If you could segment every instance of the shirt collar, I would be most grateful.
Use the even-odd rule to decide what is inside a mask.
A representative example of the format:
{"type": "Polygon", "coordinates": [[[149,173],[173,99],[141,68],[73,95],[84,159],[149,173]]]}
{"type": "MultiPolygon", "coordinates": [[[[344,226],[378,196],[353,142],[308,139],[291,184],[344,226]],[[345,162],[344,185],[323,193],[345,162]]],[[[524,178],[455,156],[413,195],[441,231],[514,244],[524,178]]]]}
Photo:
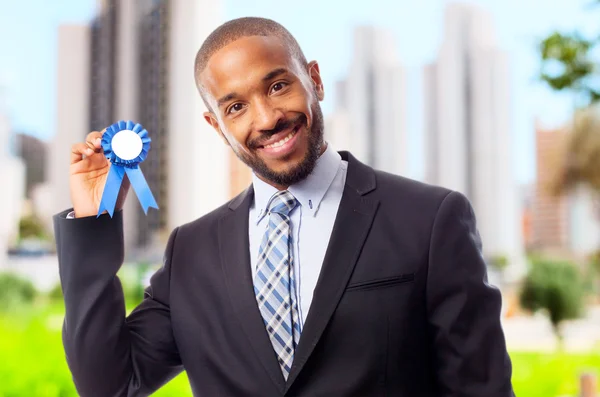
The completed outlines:
{"type": "MultiPolygon", "coordinates": [[[[341,164],[341,155],[328,144],[326,150],[319,158],[312,173],[306,178],[298,183],[289,187],[288,190],[298,201],[302,207],[302,212],[311,216],[315,216],[318,210],[322,200],[333,181],[341,164]]],[[[257,215],[256,222],[258,223],[267,212],[267,206],[271,197],[277,192],[276,188],[263,181],[253,173],[253,186],[255,194],[254,198],[255,200],[254,204],[257,211],[257,215]]]]}

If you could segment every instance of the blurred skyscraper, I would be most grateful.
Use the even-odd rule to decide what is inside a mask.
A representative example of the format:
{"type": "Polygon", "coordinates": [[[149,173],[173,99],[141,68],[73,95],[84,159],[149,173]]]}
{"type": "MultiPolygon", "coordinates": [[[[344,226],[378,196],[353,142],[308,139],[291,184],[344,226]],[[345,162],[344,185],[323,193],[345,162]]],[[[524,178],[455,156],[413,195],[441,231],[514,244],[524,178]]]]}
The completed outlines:
{"type": "MultiPolygon", "coordinates": [[[[346,80],[336,82],[334,92],[334,107],[333,111],[325,116],[325,140],[331,144],[334,149],[339,150],[348,150],[359,157],[358,148],[353,143],[353,133],[351,129],[350,116],[346,103],[346,80]]],[[[365,161],[363,157],[361,160],[365,161]]]]}
{"type": "Polygon", "coordinates": [[[252,173],[249,167],[244,164],[236,155],[233,150],[229,150],[229,168],[230,188],[229,193],[230,197],[234,197],[240,193],[248,187],[251,182],[252,178],[252,173]]]}
{"type": "Polygon", "coordinates": [[[69,190],[69,171],[71,148],[73,144],[82,140],[89,131],[90,75],[90,30],[88,26],[64,25],[58,28],[58,43],[57,86],[56,109],[57,113],[56,124],[56,133],[50,144],[50,153],[48,157],[48,197],[53,202],[47,207],[50,212],[44,216],[49,218],[53,213],[72,207],[69,190]]]}
{"type": "Polygon", "coordinates": [[[8,244],[18,237],[18,228],[21,212],[25,197],[25,168],[21,159],[14,156],[11,152],[9,142],[11,138],[11,126],[8,118],[2,105],[2,99],[0,94],[0,175],[2,175],[2,182],[3,188],[0,197],[0,227],[0,269],[6,264],[8,244]]]}
{"type": "Polygon", "coordinates": [[[556,177],[563,153],[567,135],[565,129],[545,129],[536,123],[536,177],[535,192],[532,204],[532,239],[530,249],[537,250],[565,250],[568,245],[568,198],[564,195],[558,196],[552,193],[552,184],[556,177]]]}
{"type": "Polygon", "coordinates": [[[31,197],[32,192],[34,188],[37,185],[45,182],[47,173],[46,168],[48,145],[43,141],[31,135],[20,133],[15,136],[16,140],[16,153],[24,162],[26,169],[26,193],[27,197],[31,197]]]}
{"type": "MultiPolygon", "coordinates": [[[[120,55],[117,50],[117,41],[129,39],[118,34],[119,23],[131,15],[123,15],[117,4],[117,0],[107,0],[99,2],[98,15],[90,24],[90,44],[86,52],[90,55],[89,96],[89,127],[83,131],[81,139],[90,131],[100,131],[112,123],[115,117],[117,77],[117,61],[120,55]]],[[[122,4],[131,3],[125,0],[122,4]]],[[[135,20],[130,22],[135,24],[135,20]]]]}
{"type": "Polygon", "coordinates": [[[327,136],[336,148],[349,150],[362,161],[385,171],[401,174],[406,174],[408,165],[408,157],[406,131],[406,102],[405,73],[396,56],[396,46],[391,32],[371,26],[358,26],[354,32],[354,54],[347,79],[338,83],[336,87],[336,104],[334,112],[327,118],[327,136]]]}
{"type": "MultiPolygon", "coordinates": [[[[133,191],[129,195],[124,211],[126,250],[136,259],[144,256],[155,259],[161,255],[166,235],[176,226],[196,218],[220,205],[230,196],[229,159],[227,148],[203,118],[204,105],[196,89],[193,72],[195,55],[203,40],[221,21],[220,1],[154,0],[103,0],[98,2],[98,15],[91,24],[85,45],[81,42],[74,43],[84,56],[79,55],[75,76],[86,76],[77,80],[81,92],[72,87],[73,93],[62,102],[79,100],[86,108],[84,121],[82,116],[75,123],[66,117],[59,117],[58,131],[66,124],[78,134],[63,133],[59,141],[62,151],[69,149],[71,144],[84,138],[89,131],[102,129],[119,120],[139,121],[149,132],[152,141],[150,154],[141,167],[160,207],[158,211],[150,209],[148,215],[144,214],[133,191]]],[[[59,76],[76,66],[65,61],[59,67],[59,76]]],[[[61,181],[57,186],[68,182],[68,169],[60,173],[61,181]]],[[[59,80],[59,91],[65,92],[64,87],[72,83],[59,80]]],[[[65,44],[74,38],[70,36],[64,38],[65,44]]]]}
{"type": "Polygon", "coordinates": [[[569,196],[569,222],[568,226],[569,238],[569,248],[573,254],[580,258],[589,256],[599,251],[600,231],[600,217],[598,213],[599,204],[597,196],[595,192],[584,186],[581,186],[569,196]]]}
{"type": "Polygon", "coordinates": [[[453,4],[446,7],[444,39],[436,62],[425,68],[426,166],[426,181],[463,192],[473,204],[478,220],[478,225],[483,241],[484,253],[487,258],[500,255],[506,257],[513,263],[521,263],[523,251],[516,183],[513,174],[513,156],[511,152],[510,131],[511,125],[508,56],[496,46],[491,16],[476,6],[464,4],[453,4]]]}
{"type": "Polygon", "coordinates": [[[190,2],[186,0],[169,1],[169,48],[168,73],[169,79],[166,88],[168,92],[168,126],[170,135],[168,152],[169,162],[168,192],[169,230],[181,224],[192,220],[222,205],[229,197],[230,186],[229,153],[230,148],[226,146],[216,132],[205,120],[203,114],[206,110],[195,84],[193,69],[196,54],[202,43],[211,31],[223,22],[222,11],[222,1],[206,0],[190,2]]]}

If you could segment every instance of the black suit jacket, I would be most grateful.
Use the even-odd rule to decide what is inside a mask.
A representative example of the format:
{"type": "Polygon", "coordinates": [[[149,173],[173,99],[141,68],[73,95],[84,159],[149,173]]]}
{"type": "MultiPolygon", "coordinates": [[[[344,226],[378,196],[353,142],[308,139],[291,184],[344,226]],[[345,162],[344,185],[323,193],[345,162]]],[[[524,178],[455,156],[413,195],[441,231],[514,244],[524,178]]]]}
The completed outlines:
{"type": "Polygon", "coordinates": [[[185,369],[196,396],[445,396],[512,397],[511,366],[500,321],[501,294],[488,284],[474,213],[467,199],[461,194],[374,170],[344,152],[340,153],[349,164],[345,188],[317,286],[288,380],[283,378],[257,306],[252,287],[248,235],[248,211],[254,196],[251,187],[232,201],[197,220],[176,228],[170,235],[162,268],[153,276],[143,302],[126,318],[121,284],[116,276],[124,255],[121,215],[65,220],[66,212],[54,216],[61,276],[66,306],[63,338],[67,359],[76,387],[82,396],[147,396],[185,369]]]}

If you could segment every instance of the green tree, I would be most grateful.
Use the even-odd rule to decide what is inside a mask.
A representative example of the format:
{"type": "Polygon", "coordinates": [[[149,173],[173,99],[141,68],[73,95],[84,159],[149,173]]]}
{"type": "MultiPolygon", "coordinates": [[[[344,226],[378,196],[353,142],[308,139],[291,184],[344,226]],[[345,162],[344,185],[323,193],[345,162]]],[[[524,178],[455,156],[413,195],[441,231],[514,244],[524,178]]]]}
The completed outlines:
{"type": "Polygon", "coordinates": [[[47,239],[48,235],[44,225],[40,219],[33,215],[29,215],[21,218],[19,225],[19,235],[21,239],[34,238],[43,239],[47,239]]]}
{"type": "Polygon", "coordinates": [[[593,59],[592,53],[599,40],[586,39],[579,32],[568,33],[554,32],[540,42],[539,51],[541,59],[540,79],[555,91],[568,92],[574,94],[577,106],[585,107],[600,100],[600,92],[594,83],[594,78],[598,76],[597,61],[593,59]]]}
{"type": "Polygon", "coordinates": [[[587,261],[588,265],[588,281],[591,288],[591,293],[596,293],[598,298],[600,299],[600,250],[598,250],[591,255],[590,255],[587,261]]]}
{"type": "Polygon", "coordinates": [[[548,317],[551,323],[559,345],[562,346],[563,339],[562,328],[564,321],[578,318],[582,315],[584,303],[583,281],[578,268],[573,264],[566,262],[543,260],[534,260],[520,290],[520,303],[523,308],[532,312],[543,311],[548,317]]]}
{"type": "Polygon", "coordinates": [[[498,254],[491,257],[488,262],[491,266],[501,272],[503,272],[507,267],[509,263],[507,256],[499,254],[498,254]]]}
{"type": "Polygon", "coordinates": [[[600,276],[600,250],[598,250],[592,254],[589,259],[590,263],[590,265],[594,273],[598,276],[600,276]]]}
{"type": "Polygon", "coordinates": [[[559,160],[556,176],[550,187],[555,194],[561,194],[570,192],[574,188],[580,185],[584,185],[597,195],[600,195],[600,103],[583,109],[577,110],[574,116],[573,127],[573,133],[570,134],[566,143],[566,148],[563,158],[559,160]]]}
{"type": "Polygon", "coordinates": [[[0,312],[20,307],[25,304],[31,304],[34,300],[36,298],[37,292],[34,285],[30,281],[10,272],[2,272],[0,275],[0,312]]]}

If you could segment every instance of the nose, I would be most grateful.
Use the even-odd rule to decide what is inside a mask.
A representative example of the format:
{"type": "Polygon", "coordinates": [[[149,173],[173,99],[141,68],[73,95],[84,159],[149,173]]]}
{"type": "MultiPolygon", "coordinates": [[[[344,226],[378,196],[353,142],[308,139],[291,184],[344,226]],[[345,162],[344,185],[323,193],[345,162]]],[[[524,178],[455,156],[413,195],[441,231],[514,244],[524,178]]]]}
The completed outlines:
{"type": "Polygon", "coordinates": [[[254,107],[254,114],[255,128],[261,132],[266,131],[272,130],[280,121],[284,119],[284,113],[282,109],[275,105],[268,99],[260,99],[255,102],[254,107]]]}

